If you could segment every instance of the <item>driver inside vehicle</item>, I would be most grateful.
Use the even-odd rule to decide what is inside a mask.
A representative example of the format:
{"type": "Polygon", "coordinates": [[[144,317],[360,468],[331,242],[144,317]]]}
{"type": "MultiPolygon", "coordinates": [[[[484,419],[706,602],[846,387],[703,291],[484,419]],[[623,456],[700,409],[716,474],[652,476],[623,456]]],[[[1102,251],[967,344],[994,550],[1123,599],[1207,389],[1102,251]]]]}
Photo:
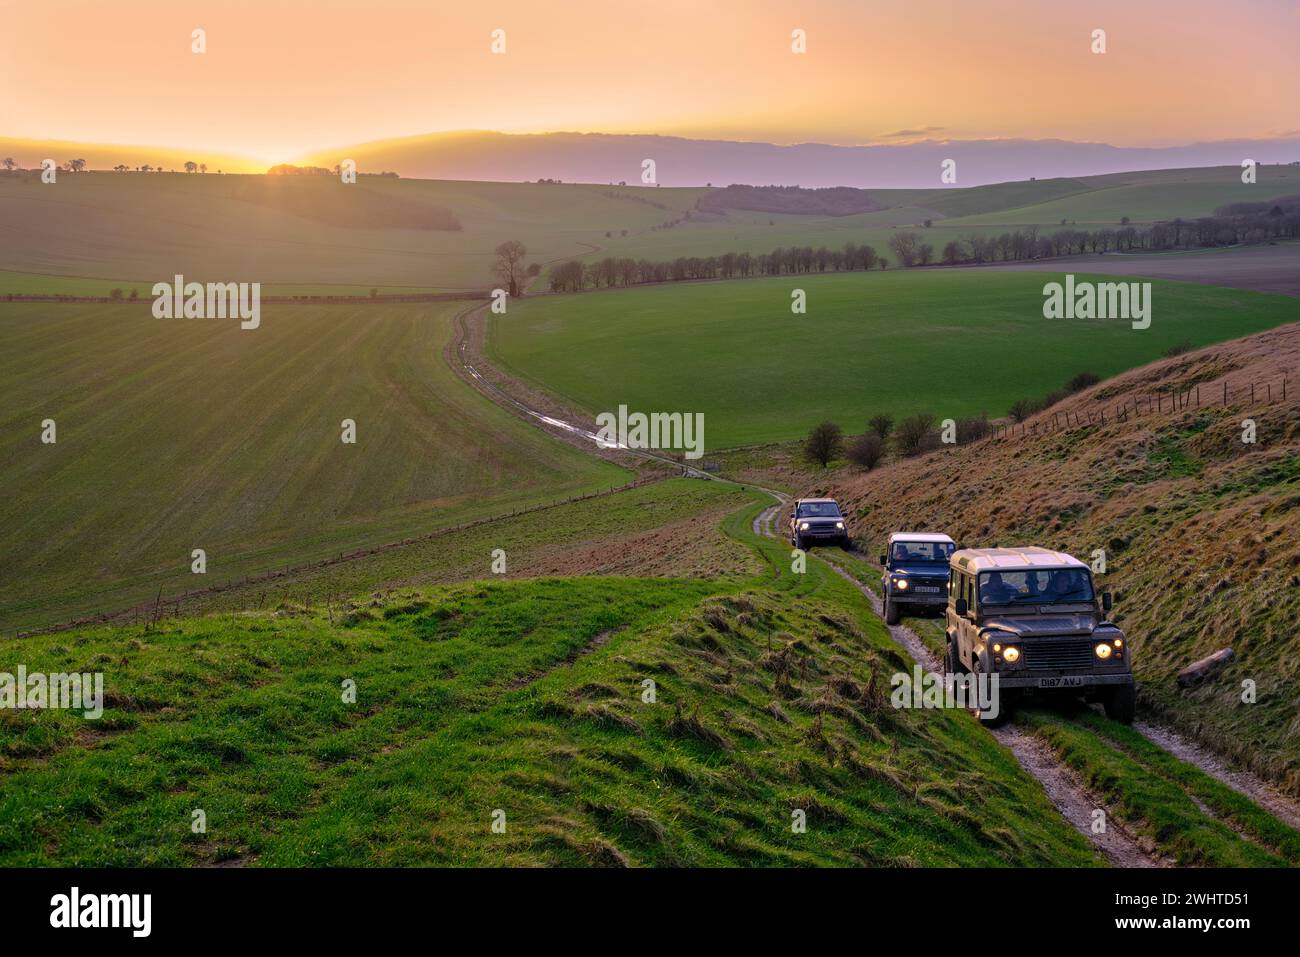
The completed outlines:
{"type": "Polygon", "coordinates": [[[983,576],[980,591],[980,602],[988,604],[999,604],[1009,601],[1014,591],[1003,581],[1000,572],[993,572],[983,576]]]}

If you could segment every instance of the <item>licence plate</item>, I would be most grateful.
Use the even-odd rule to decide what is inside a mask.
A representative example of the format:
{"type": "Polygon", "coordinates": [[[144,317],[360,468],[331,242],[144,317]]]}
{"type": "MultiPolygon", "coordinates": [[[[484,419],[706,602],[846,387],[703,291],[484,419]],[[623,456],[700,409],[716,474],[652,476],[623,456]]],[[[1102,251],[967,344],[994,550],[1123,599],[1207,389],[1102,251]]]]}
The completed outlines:
{"type": "Polygon", "coordinates": [[[936,586],[916,586],[915,591],[919,593],[927,593],[936,594],[942,590],[936,586]]]}
{"type": "Polygon", "coordinates": [[[1083,678],[1075,676],[1064,676],[1060,677],[1041,677],[1038,682],[1038,687],[1043,688],[1056,688],[1079,687],[1083,686],[1083,678]]]}

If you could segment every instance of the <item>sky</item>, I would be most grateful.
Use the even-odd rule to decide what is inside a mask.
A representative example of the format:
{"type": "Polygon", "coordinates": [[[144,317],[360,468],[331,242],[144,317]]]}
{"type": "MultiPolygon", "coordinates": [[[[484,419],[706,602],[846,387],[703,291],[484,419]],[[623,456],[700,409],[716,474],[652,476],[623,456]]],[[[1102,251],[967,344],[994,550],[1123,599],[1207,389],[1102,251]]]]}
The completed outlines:
{"type": "Polygon", "coordinates": [[[905,0],[574,0],[474,3],[431,0],[62,0],[58,4],[0,0],[0,136],[205,149],[271,162],[290,161],[320,148],[447,130],[630,132],[789,143],[820,142],[850,145],[929,139],[1056,138],[1136,147],[1298,134],[1300,121],[1300,3],[1295,0],[1090,0],[905,0]],[[1092,30],[1105,29],[1107,53],[1091,53],[1092,30]],[[791,53],[791,31],[805,30],[807,53],[791,53]],[[206,30],[207,52],[190,51],[195,28],[206,30]],[[505,53],[490,52],[494,29],[505,30],[505,53]]]}

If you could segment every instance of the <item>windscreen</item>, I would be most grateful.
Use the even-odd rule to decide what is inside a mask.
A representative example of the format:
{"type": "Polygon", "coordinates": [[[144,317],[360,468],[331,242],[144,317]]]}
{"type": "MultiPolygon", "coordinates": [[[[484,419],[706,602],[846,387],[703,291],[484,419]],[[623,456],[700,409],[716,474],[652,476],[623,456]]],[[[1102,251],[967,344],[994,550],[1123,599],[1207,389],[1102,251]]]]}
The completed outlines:
{"type": "Polygon", "coordinates": [[[979,600],[984,604],[1042,603],[1092,601],[1093,593],[1090,575],[1084,569],[1058,569],[1050,570],[984,572],[979,577],[979,600]]]}
{"type": "Polygon", "coordinates": [[[948,542],[919,542],[897,541],[892,546],[891,559],[896,562],[929,563],[939,563],[946,564],[949,558],[955,549],[955,544],[948,542]]]}

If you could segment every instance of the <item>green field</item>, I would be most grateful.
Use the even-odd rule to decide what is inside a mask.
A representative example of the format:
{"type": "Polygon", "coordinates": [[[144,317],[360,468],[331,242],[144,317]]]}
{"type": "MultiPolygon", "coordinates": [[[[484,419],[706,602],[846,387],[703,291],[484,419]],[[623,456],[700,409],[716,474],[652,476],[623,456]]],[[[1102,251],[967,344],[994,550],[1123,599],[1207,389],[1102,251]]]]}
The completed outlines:
{"type": "MultiPolygon", "coordinates": [[[[363,177],[349,186],[332,177],[86,173],[61,175],[53,186],[26,176],[0,176],[0,237],[5,243],[4,268],[18,273],[103,279],[122,286],[169,279],[177,272],[199,281],[249,281],[314,288],[321,286],[406,287],[439,291],[491,288],[493,248],[509,238],[526,243],[532,260],[544,261],[582,255],[605,243],[605,232],[640,231],[682,215],[704,189],[658,190],[615,186],[424,181],[363,177]],[[448,209],[461,225],[460,231],[412,227],[423,210],[448,209]]],[[[10,291],[0,281],[0,295],[10,291]]]]}
{"type": "Polygon", "coordinates": [[[896,228],[909,227],[920,231],[939,257],[945,243],[975,234],[996,234],[1014,228],[1035,225],[1046,235],[1059,228],[1062,219],[1087,227],[1118,226],[1125,215],[1136,225],[1180,217],[1189,219],[1212,214],[1216,207],[1233,202],[1261,201],[1300,193],[1300,166],[1261,166],[1257,184],[1242,185],[1239,167],[1222,167],[1166,170],[1016,182],[969,188],[953,187],[917,190],[870,190],[871,195],[886,209],[844,217],[802,216],[735,211],[722,215],[694,214],[690,220],[667,230],[638,233],[601,241],[602,249],[583,258],[598,259],[608,255],[665,261],[680,256],[715,256],[730,251],[761,254],[778,247],[803,246],[838,248],[849,242],[872,244],[881,255],[894,258],[887,245],[896,228]]]}
{"type": "Polygon", "coordinates": [[[482,183],[365,177],[347,187],[332,177],[87,173],[63,175],[50,187],[23,175],[0,176],[0,238],[6,239],[0,293],[100,295],[116,287],[147,293],[153,282],[180,274],[199,280],[261,281],[267,294],[367,294],[373,286],[384,292],[482,290],[491,286],[492,249],[507,238],[523,241],[536,262],[609,256],[660,259],[744,251],[763,253],[779,247],[870,242],[886,257],[893,229],[933,221],[924,238],[939,252],[949,239],[1034,224],[1049,232],[1065,219],[1091,225],[1209,215],[1219,204],[1300,194],[1300,167],[1270,166],[1261,168],[1257,185],[1242,186],[1236,167],[1157,171],[1017,182],[978,187],[869,191],[883,209],[851,216],[831,217],[750,212],[703,213],[693,208],[706,188],[623,187],[594,184],[482,183]],[[455,231],[425,228],[435,210],[447,210],[463,227],[455,231]]]}
{"type": "MultiPolygon", "coordinates": [[[[106,710],[90,731],[78,713],[0,711],[0,862],[9,865],[590,865],[1087,866],[1099,863],[1096,853],[1006,750],[962,711],[895,710],[888,705],[888,676],[910,666],[855,589],[814,560],[805,576],[765,574],[748,582],[597,578],[465,585],[351,603],[336,616],[262,612],[19,639],[10,650],[35,671],[98,670],[105,674],[106,710]],[[204,811],[206,831],[191,830],[194,810],[204,811]],[[794,811],[805,812],[806,833],[791,828],[794,811]],[[496,811],[505,812],[505,833],[491,831],[496,811]],[[355,681],[356,702],[344,702],[341,688],[355,681]],[[645,680],[656,682],[655,701],[644,700],[645,680]]],[[[728,531],[779,567],[789,558],[779,542],[757,540],[747,529],[763,503],[756,500],[727,519],[728,531]]]]}
{"type": "Polygon", "coordinates": [[[1047,320],[1042,317],[1042,285],[1060,276],[931,269],[921,271],[862,273],[675,285],[541,298],[520,303],[490,323],[489,347],[503,366],[593,415],[625,404],[633,411],[703,411],[706,448],[717,449],[799,437],[827,417],[851,432],[860,431],[871,414],[929,411],[942,418],[1004,413],[1016,398],[1039,398],[1082,370],[1106,377],[1158,358],[1170,347],[1185,340],[1199,346],[1256,332],[1295,319],[1294,299],[1173,282],[1154,281],[1151,328],[1136,332],[1124,321],[1047,320]],[[808,292],[808,314],[791,315],[789,298],[794,287],[808,292]]]}
{"type": "Polygon", "coordinates": [[[148,305],[0,304],[0,376],[7,386],[0,426],[0,620],[5,628],[102,611],[155,597],[337,553],[628,481],[630,473],[563,445],[490,403],[453,376],[442,356],[456,306],[265,306],[259,330],[241,331],[237,322],[152,319],[148,305]],[[207,575],[190,574],[190,553],[196,547],[207,551],[207,575]],[[57,444],[41,444],[41,422],[49,417],[57,423],[57,444]],[[357,424],[357,444],[342,444],[340,422],[350,418],[357,424]]]}

